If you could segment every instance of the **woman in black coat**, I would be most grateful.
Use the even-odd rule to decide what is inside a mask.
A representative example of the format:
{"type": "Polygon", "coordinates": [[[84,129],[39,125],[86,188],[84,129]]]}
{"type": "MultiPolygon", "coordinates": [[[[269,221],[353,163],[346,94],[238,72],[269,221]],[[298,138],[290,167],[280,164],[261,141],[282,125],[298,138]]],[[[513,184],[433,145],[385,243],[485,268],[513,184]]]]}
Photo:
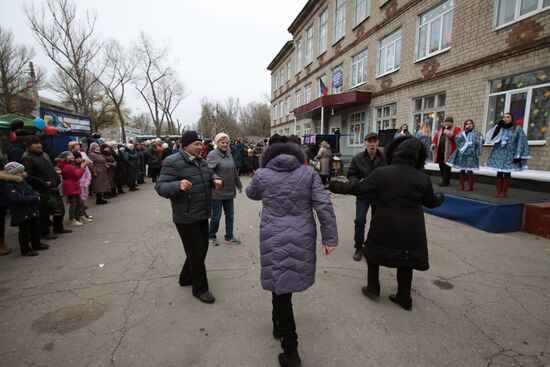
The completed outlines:
{"type": "Polygon", "coordinates": [[[388,166],[379,167],[365,180],[354,182],[331,182],[329,187],[332,192],[366,197],[371,204],[376,204],[376,213],[372,219],[364,250],[368,265],[368,285],[361,290],[368,298],[377,299],[380,293],[379,272],[380,265],[397,269],[398,294],[389,296],[391,300],[407,310],[412,310],[411,287],[413,269],[424,271],[429,268],[427,243],[423,207],[434,208],[443,202],[443,194],[434,194],[430,178],[422,169],[428,152],[419,140],[408,137],[395,139],[387,148],[385,153],[388,166]]]}

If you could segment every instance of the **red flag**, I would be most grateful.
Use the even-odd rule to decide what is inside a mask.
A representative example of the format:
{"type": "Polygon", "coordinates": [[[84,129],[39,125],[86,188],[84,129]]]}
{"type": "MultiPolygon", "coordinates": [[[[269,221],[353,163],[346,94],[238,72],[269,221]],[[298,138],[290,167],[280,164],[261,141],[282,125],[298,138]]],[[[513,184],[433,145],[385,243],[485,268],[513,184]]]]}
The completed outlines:
{"type": "Polygon", "coordinates": [[[320,85],[320,89],[321,95],[326,96],[328,93],[328,87],[327,89],[322,79],[319,79],[320,85]]]}

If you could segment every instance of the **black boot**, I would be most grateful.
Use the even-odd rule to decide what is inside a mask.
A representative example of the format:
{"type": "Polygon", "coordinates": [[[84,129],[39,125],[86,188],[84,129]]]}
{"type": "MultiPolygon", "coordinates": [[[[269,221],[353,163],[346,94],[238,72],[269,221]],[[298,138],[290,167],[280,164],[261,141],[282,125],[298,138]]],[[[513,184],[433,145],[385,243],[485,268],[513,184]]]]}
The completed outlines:
{"type": "Polygon", "coordinates": [[[101,193],[97,193],[96,196],[96,204],[99,205],[107,204],[108,202],[102,199],[102,195],[101,193]]]}
{"type": "Polygon", "coordinates": [[[412,309],[412,298],[409,297],[408,299],[400,298],[397,294],[395,295],[390,295],[389,298],[391,301],[397,304],[407,311],[411,311],[412,309]]]}
{"type": "Polygon", "coordinates": [[[280,366],[283,367],[298,367],[302,365],[301,363],[301,359],[297,351],[294,352],[289,354],[288,355],[284,353],[279,354],[278,358],[280,366]]]}
{"type": "Polygon", "coordinates": [[[120,186],[116,189],[118,190],[118,194],[124,194],[125,192],[123,190],[122,186],[120,186]]]}

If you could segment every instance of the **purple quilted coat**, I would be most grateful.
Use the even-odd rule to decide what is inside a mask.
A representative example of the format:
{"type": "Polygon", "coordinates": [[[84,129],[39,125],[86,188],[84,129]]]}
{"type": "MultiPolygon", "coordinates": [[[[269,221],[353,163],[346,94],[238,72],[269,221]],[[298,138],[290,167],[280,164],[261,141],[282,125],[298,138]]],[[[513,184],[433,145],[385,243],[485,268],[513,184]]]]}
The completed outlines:
{"type": "Polygon", "coordinates": [[[321,225],[322,244],[333,246],[338,244],[336,221],[329,195],[324,189],[319,176],[312,167],[304,165],[305,155],[301,148],[293,143],[275,143],[265,149],[261,158],[263,168],[256,171],[250,184],[246,189],[247,196],[254,200],[262,200],[263,205],[260,228],[261,276],[262,287],[279,295],[283,294],[304,291],[315,282],[317,229],[312,209],[314,209],[321,225]]]}

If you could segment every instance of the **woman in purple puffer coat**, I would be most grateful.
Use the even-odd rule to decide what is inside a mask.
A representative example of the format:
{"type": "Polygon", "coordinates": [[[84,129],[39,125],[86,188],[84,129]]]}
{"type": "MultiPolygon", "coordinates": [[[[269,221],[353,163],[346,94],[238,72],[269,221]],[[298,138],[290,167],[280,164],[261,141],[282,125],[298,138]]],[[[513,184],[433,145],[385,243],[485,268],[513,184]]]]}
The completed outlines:
{"type": "Polygon", "coordinates": [[[270,140],[270,144],[263,152],[261,159],[261,169],[257,170],[250,184],[246,189],[247,196],[254,200],[262,200],[263,207],[260,227],[261,283],[263,288],[272,292],[272,303],[273,337],[281,339],[281,345],[284,352],[279,355],[280,366],[300,366],[301,362],[297,349],[298,344],[291,300],[292,293],[304,291],[315,282],[317,229],[313,213],[315,211],[320,222],[323,250],[324,255],[328,258],[338,243],[336,221],[329,195],[324,189],[319,176],[311,166],[305,166],[305,154],[299,146],[293,143],[287,143],[285,137],[274,135],[270,140]]]}

